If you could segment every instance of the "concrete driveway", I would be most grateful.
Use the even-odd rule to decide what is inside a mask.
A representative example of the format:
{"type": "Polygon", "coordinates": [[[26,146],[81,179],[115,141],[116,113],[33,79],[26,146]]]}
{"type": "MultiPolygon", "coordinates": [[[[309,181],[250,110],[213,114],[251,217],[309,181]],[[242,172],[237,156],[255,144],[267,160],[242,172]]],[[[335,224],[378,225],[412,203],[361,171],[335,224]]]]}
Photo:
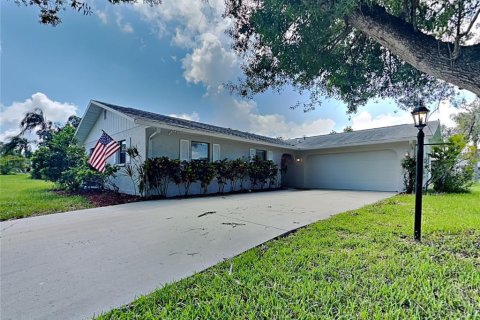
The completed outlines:
{"type": "Polygon", "coordinates": [[[166,283],[186,277],[249,249],[286,232],[341,212],[357,208],[391,196],[393,193],[319,190],[303,191],[291,190],[219,197],[176,200],[151,201],[77,211],[10,221],[1,222],[1,319],[86,319],[115,307],[131,302],[136,296],[150,292],[166,283]]]}

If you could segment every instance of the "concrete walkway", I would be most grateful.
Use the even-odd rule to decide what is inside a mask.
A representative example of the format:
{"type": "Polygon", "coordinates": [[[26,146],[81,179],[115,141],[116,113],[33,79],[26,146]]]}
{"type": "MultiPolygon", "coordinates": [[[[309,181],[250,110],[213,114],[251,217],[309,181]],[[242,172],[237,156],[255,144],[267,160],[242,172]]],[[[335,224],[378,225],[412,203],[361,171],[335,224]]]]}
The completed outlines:
{"type": "Polygon", "coordinates": [[[312,191],[296,191],[292,190],[196,199],[153,201],[135,203],[1,222],[1,319],[63,319],[88,319],[95,315],[130,302],[138,295],[146,294],[166,283],[186,277],[249,249],[286,232],[341,212],[352,209],[389,197],[393,193],[316,190],[312,191]]]}

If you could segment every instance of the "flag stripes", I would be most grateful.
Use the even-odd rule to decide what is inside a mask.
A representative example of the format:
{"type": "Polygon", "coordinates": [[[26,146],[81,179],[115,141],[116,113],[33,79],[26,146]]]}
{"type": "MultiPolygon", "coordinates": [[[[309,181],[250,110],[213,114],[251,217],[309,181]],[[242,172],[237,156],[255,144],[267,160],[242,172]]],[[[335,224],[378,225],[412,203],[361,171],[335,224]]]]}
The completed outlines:
{"type": "Polygon", "coordinates": [[[104,172],[107,159],[112,155],[120,148],[120,144],[114,140],[107,134],[104,131],[102,135],[97,142],[92,153],[89,158],[88,163],[95,169],[101,172],[104,172]]]}

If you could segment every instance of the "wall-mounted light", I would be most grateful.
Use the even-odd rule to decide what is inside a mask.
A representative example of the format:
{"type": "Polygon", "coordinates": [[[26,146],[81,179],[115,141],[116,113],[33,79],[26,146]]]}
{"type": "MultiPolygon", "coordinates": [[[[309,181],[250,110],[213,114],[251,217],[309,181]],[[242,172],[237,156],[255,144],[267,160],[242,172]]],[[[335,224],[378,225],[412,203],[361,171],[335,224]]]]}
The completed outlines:
{"type": "Polygon", "coordinates": [[[298,156],[296,159],[296,163],[301,163],[302,162],[302,158],[298,158],[298,156]]]}

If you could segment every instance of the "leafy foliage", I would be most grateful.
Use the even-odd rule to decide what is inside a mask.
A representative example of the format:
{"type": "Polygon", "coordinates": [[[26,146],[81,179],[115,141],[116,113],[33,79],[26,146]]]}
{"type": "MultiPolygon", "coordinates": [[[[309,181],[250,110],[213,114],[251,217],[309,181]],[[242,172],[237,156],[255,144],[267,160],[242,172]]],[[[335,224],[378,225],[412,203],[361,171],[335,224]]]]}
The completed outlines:
{"type": "MultiPolygon", "coordinates": [[[[456,41],[451,48],[456,48],[472,34],[462,27],[471,23],[480,9],[480,3],[475,0],[450,1],[446,0],[437,1],[431,6],[428,1],[374,0],[302,1],[268,0],[254,1],[228,0],[226,15],[234,20],[235,24],[229,32],[234,42],[234,47],[245,59],[243,69],[246,78],[235,84],[230,84],[230,89],[248,97],[271,88],[279,91],[286,85],[291,85],[300,92],[309,90],[311,99],[302,105],[307,112],[317,106],[323,96],[339,98],[347,103],[349,112],[354,112],[372,98],[391,98],[404,108],[408,108],[420,98],[427,102],[451,96],[452,88],[434,77],[423,73],[408,64],[397,55],[380,44],[377,40],[353,27],[350,20],[352,14],[375,8],[386,11],[385,25],[390,20],[398,19],[403,31],[412,38],[420,34],[433,35],[440,39],[446,36],[454,36],[456,41]]],[[[385,30],[385,37],[390,35],[385,30]]],[[[423,45],[419,40],[417,46],[423,45]]]]}
{"type": "Polygon", "coordinates": [[[3,155],[12,155],[25,156],[23,157],[28,158],[31,156],[32,152],[30,147],[29,142],[26,138],[19,136],[13,136],[15,137],[11,137],[9,141],[3,144],[2,145],[0,149],[0,154],[3,155]]]}
{"type": "Polygon", "coordinates": [[[277,179],[278,169],[277,165],[273,161],[269,160],[263,160],[255,156],[250,162],[248,166],[248,173],[251,184],[252,189],[256,189],[258,187],[262,190],[268,182],[269,187],[273,185],[277,179]]]}
{"type": "Polygon", "coordinates": [[[210,161],[204,160],[195,160],[191,161],[195,164],[195,168],[196,174],[200,183],[204,194],[208,193],[208,187],[216,175],[215,167],[210,161]]]}
{"type": "Polygon", "coordinates": [[[415,189],[416,171],[416,160],[408,154],[402,159],[401,164],[403,171],[403,178],[405,190],[406,193],[413,193],[414,189],[415,189]]]}
{"type": "Polygon", "coordinates": [[[130,161],[127,162],[120,172],[123,175],[129,177],[132,183],[134,190],[134,195],[137,195],[137,188],[138,186],[138,191],[141,196],[145,195],[146,188],[148,187],[147,178],[145,174],[143,164],[142,166],[143,160],[137,148],[138,147],[131,147],[127,148],[126,152],[129,157],[130,161]]]}
{"type": "Polygon", "coordinates": [[[59,180],[62,173],[70,168],[80,166],[85,161],[86,155],[83,148],[72,143],[74,137],[75,129],[68,125],[57,132],[52,134],[51,138],[45,140],[42,146],[33,154],[31,162],[31,173],[33,178],[40,179],[44,179],[49,181],[56,182],[59,180]]]}
{"type": "Polygon", "coordinates": [[[52,135],[33,155],[31,159],[31,176],[35,179],[42,179],[58,183],[59,187],[68,191],[76,191],[83,187],[93,187],[103,189],[107,184],[115,190],[116,188],[111,179],[114,175],[117,169],[110,166],[102,173],[92,169],[87,163],[87,155],[83,147],[77,145],[74,139],[75,129],[72,125],[68,125],[56,131],[52,135]]]}
{"type": "Polygon", "coordinates": [[[219,193],[223,193],[225,185],[227,184],[229,177],[229,160],[227,159],[222,159],[224,160],[220,160],[213,163],[215,170],[216,175],[215,177],[217,181],[218,187],[218,191],[219,193]]]}
{"type": "Polygon", "coordinates": [[[170,181],[174,181],[177,170],[178,164],[178,160],[171,160],[167,157],[160,157],[158,158],[150,158],[146,160],[143,164],[143,172],[146,177],[147,189],[149,194],[153,191],[154,193],[159,194],[166,198],[170,181]]]}
{"type": "Polygon", "coordinates": [[[27,132],[35,131],[39,139],[39,145],[43,146],[49,142],[52,138],[54,133],[60,130],[51,121],[47,120],[43,113],[43,110],[39,108],[36,108],[32,111],[26,113],[20,124],[21,130],[19,135],[23,135],[27,132]]]}
{"type": "Polygon", "coordinates": [[[182,184],[183,182],[184,188],[184,195],[187,196],[190,188],[191,184],[198,180],[197,171],[196,173],[195,167],[195,163],[190,162],[186,161],[182,161],[181,163],[180,170],[181,168],[180,175],[182,184]]]}
{"type": "MultiPolygon", "coordinates": [[[[62,22],[60,15],[61,12],[69,8],[75,11],[83,13],[85,15],[90,15],[92,12],[91,6],[85,1],[73,0],[45,0],[41,1],[37,0],[14,0],[18,5],[33,6],[37,7],[39,11],[39,22],[43,24],[47,24],[55,26],[62,22]]],[[[136,3],[138,0],[106,0],[111,4],[136,3]]],[[[144,3],[152,5],[161,3],[161,0],[144,0],[144,3]]]]}
{"type": "Polygon", "coordinates": [[[476,148],[472,146],[468,146],[465,136],[458,134],[451,136],[448,140],[449,146],[435,146],[430,155],[432,161],[431,176],[431,181],[436,192],[466,192],[473,183],[474,173],[474,166],[478,160],[476,157],[476,148]]]}
{"type": "MultiPolygon", "coordinates": [[[[223,194],[225,185],[230,184],[230,192],[237,191],[238,184],[240,184],[240,190],[243,190],[243,182],[248,178],[250,179],[252,188],[267,188],[277,187],[278,173],[278,166],[272,161],[268,161],[257,158],[250,162],[241,159],[231,160],[226,159],[212,163],[206,160],[180,161],[176,159],[171,159],[167,157],[148,158],[142,165],[128,165],[123,169],[123,173],[131,178],[136,187],[141,191],[141,196],[154,196],[159,195],[166,198],[170,183],[176,184],[181,195],[181,190],[180,186],[183,186],[183,195],[188,196],[193,183],[199,183],[203,194],[206,194],[211,183],[216,177],[218,186],[218,192],[223,194]]],[[[132,159],[138,159],[137,151],[134,149],[129,152],[132,159]]]]}
{"type": "Polygon", "coordinates": [[[239,184],[240,190],[243,190],[243,184],[244,180],[248,177],[248,163],[241,159],[236,159],[228,162],[227,167],[227,179],[230,180],[230,191],[236,191],[239,184]]]}
{"type": "Polygon", "coordinates": [[[24,157],[16,155],[0,155],[0,174],[4,175],[14,173],[21,173],[25,171],[26,167],[26,161],[27,161],[24,157]]]}
{"type": "Polygon", "coordinates": [[[465,135],[466,139],[472,143],[473,145],[478,147],[480,143],[480,98],[478,98],[469,104],[465,104],[461,106],[462,112],[454,115],[453,119],[457,125],[455,129],[458,133],[465,135]]]}

